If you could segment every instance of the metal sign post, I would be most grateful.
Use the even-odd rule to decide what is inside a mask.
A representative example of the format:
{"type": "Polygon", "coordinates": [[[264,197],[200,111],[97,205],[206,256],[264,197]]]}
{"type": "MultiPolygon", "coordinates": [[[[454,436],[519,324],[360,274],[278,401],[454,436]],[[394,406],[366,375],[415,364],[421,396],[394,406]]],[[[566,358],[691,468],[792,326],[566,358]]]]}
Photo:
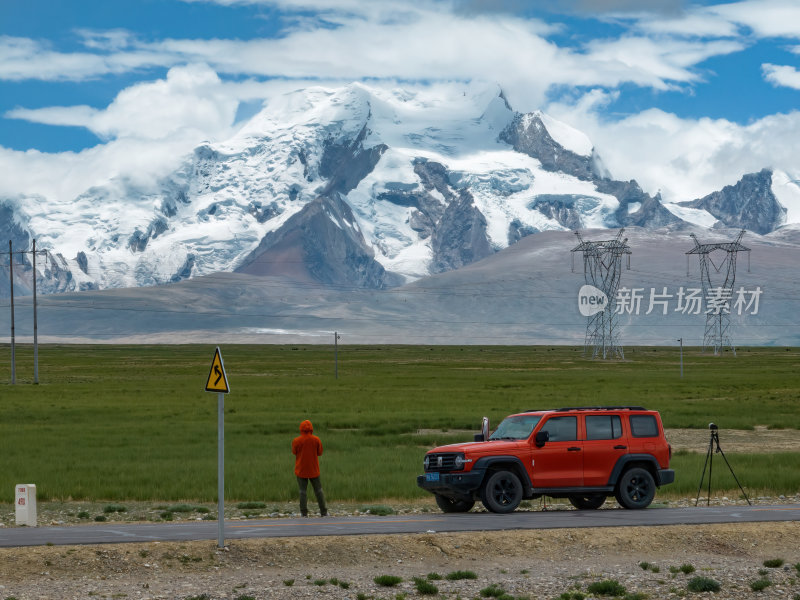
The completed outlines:
{"type": "Polygon", "coordinates": [[[218,548],[224,548],[224,396],[230,391],[219,346],[217,347],[212,362],[205,390],[218,393],[218,548]]]}
{"type": "Polygon", "coordinates": [[[224,401],[225,393],[218,393],[218,548],[224,548],[224,401]]]}

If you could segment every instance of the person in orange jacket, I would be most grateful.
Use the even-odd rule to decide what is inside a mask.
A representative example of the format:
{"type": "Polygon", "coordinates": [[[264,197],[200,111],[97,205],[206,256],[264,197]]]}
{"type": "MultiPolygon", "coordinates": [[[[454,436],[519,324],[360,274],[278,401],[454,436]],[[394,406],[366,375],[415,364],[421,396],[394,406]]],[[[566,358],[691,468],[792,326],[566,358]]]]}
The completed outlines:
{"type": "Polygon", "coordinates": [[[312,423],[308,420],[304,420],[300,425],[301,435],[295,438],[292,443],[292,452],[295,456],[295,473],[299,488],[299,500],[302,517],[308,517],[307,500],[307,490],[308,482],[311,482],[319,507],[321,516],[327,516],[325,499],[320,480],[319,456],[322,455],[323,449],[320,438],[314,435],[312,423]]]}

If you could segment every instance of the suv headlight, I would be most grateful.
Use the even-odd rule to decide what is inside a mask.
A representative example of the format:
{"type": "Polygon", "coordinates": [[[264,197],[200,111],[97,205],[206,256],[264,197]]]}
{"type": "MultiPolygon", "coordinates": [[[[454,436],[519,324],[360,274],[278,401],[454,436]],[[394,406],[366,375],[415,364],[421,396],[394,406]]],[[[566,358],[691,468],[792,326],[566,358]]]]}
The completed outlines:
{"type": "Polygon", "coordinates": [[[462,470],[464,466],[465,462],[465,458],[463,454],[459,454],[455,456],[454,462],[454,466],[456,470],[462,470]]]}
{"type": "Polygon", "coordinates": [[[428,455],[426,455],[424,459],[424,469],[427,470],[428,470],[430,463],[430,456],[428,455]]]}

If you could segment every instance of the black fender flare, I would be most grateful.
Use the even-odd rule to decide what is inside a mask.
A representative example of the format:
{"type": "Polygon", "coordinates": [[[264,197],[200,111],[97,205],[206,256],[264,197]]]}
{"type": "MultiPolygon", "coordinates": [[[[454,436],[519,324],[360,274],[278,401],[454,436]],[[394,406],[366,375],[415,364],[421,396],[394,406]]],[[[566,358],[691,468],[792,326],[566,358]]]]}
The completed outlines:
{"type": "Polygon", "coordinates": [[[627,454],[620,457],[614,467],[608,481],[608,486],[616,486],[620,477],[630,463],[643,463],[652,475],[656,485],[660,487],[660,479],[659,474],[660,466],[654,456],[647,454],[627,454]]]}
{"type": "MultiPolygon", "coordinates": [[[[472,472],[480,471],[485,474],[488,470],[495,470],[499,467],[507,465],[513,465],[513,470],[519,477],[524,489],[524,497],[531,497],[533,488],[529,475],[522,462],[518,457],[511,455],[501,455],[499,456],[489,456],[478,459],[472,469],[472,472]]],[[[482,476],[482,482],[486,478],[482,476]]]]}

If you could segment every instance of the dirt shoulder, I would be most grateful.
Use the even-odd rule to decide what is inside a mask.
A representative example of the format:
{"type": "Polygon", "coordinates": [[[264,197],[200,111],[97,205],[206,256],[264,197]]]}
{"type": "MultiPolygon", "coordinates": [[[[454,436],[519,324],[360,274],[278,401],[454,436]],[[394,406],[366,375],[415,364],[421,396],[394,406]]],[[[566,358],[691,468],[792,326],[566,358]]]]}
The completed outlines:
{"type": "MultiPolygon", "coordinates": [[[[725,453],[754,453],[793,452],[800,448],[800,430],[792,429],[769,429],[765,426],[756,425],[753,430],[744,430],[722,429],[718,430],[720,446],[725,453]]],[[[710,439],[710,433],[708,429],[666,429],[665,434],[674,451],[682,450],[703,453],[707,451],[710,439]]]]}
{"type": "Polygon", "coordinates": [[[413,578],[425,578],[432,573],[444,576],[459,571],[472,571],[476,579],[429,579],[443,598],[476,598],[488,586],[499,586],[514,598],[555,598],[571,589],[587,594],[589,584],[609,578],[619,582],[630,593],[644,594],[651,599],[684,596],[691,577],[703,576],[720,583],[722,591],[716,598],[793,598],[800,593],[800,572],[793,566],[800,561],[800,522],[634,528],[601,528],[496,532],[290,538],[233,541],[227,550],[217,550],[215,542],[125,544],[0,550],[0,598],[192,598],[310,598],[376,598],[419,597],[413,578]],[[396,575],[404,580],[394,588],[379,587],[373,579],[380,575],[396,575]],[[771,584],[756,595],[750,588],[751,582],[765,578],[771,584]],[[765,568],[764,560],[781,559],[786,562],[778,568],[765,568]]]}

